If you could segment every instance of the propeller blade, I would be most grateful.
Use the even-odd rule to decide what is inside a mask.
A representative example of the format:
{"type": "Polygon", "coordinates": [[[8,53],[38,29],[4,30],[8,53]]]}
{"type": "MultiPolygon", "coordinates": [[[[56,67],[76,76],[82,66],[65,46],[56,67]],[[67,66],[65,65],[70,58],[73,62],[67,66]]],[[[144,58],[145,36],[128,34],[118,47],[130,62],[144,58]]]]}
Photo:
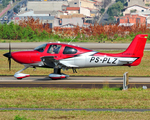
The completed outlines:
{"type": "Polygon", "coordinates": [[[9,65],[9,71],[11,71],[11,43],[9,41],[9,51],[10,57],[8,57],[9,65]]]}
{"type": "Polygon", "coordinates": [[[11,71],[11,58],[10,57],[8,58],[9,64],[9,71],[11,71]]]}
{"type": "Polygon", "coordinates": [[[2,55],[8,58],[9,65],[9,69],[11,72],[11,56],[12,58],[11,53],[11,45],[9,41],[9,52],[2,55]]]}
{"type": "Polygon", "coordinates": [[[11,45],[9,41],[9,53],[11,53],[11,45]]]}

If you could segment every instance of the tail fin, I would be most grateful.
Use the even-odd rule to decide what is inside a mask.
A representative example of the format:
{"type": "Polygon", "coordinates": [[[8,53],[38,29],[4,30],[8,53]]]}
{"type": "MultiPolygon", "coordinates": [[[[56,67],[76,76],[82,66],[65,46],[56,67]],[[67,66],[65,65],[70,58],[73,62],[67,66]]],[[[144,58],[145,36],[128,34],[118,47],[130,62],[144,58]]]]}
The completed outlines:
{"type": "Polygon", "coordinates": [[[125,51],[121,54],[124,55],[126,57],[134,57],[138,58],[136,61],[131,64],[130,65],[130,66],[134,66],[139,65],[143,56],[145,46],[148,35],[144,34],[139,34],[138,36],[137,34],[129,46],[126,50],[127,51],[125,51]]]}

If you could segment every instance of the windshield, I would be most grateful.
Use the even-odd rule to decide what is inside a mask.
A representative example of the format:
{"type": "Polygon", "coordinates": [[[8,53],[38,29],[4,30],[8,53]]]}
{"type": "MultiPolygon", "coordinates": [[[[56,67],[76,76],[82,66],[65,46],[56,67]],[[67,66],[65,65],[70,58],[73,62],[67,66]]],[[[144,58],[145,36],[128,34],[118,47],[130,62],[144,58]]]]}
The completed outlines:
{"type": "Polygon", "coordinates": [[[39,46],[34,49],[35,50],[41,52],[43,52],[44,51],[47,44],[43,44],[39,46]]]}

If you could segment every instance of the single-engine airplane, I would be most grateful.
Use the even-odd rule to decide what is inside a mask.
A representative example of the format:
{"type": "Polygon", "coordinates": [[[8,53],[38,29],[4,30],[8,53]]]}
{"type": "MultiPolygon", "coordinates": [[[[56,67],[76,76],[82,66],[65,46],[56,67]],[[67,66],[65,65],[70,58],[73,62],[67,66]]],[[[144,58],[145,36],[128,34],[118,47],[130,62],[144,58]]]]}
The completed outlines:
{"type": "Polygon", "coordinates": [[[129,46],[124,52],[115,54],[106,53],[102,53],[88,49],[69,44],[59,43],[49,43],[41,45],[35,48],[34,50],[30,51],[25,51],[11,52],[11,48],[9,43],[9,52],[4,54],[5,57],[8,57],[9,65],[9,70],[11,66],[11,58],[15,61],[26,66],[23,69],[15,73],[14,76],[15,78],[20,79],[25,78],[31,76],[28,74],[20,73],[24,70],[30,67],[41,67],[52,68],[54,69],[54,73],[49,74],[50,79],[59,79],[66,78],[69,76],[68,75],[61,73],[61,69],[66,70],[72,68],[74,73],[75,71],[76,73],[76,68],[96,67],[107,66],[135,66],[139,65],[143,56],[143,53],[148,35],[144,34],[140,34],[135,36],[135,37],[129,46]]]}

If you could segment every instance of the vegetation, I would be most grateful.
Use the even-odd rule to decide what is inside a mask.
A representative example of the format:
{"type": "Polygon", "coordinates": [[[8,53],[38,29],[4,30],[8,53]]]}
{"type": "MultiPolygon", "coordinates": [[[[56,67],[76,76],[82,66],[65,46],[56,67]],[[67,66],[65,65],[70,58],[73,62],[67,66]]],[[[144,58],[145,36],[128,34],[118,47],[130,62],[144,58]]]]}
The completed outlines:
{"type": "Polygon", "coordinates": [[[116,2],[120,2],[119,1],[124,4],[126,1],[127,0],[116,0],[116,2]]]}
{"type": "Polygon", "coordinates": [[[138,10],[135,9],[134,10],[130,10],[130,13],[134,13],[138,10]]]}
{"type": "Polygon", "coordinates": [[[6,120],[12,120],[14,117],[14,120],[44,120],[53,119],[60,120],[58,119],[65,120],[69,120],[67,119],[75,120],[79,119],[80,120],[97,120],[101,119],[106,120],[111,119],[115,120],[122,119],[122,118],[126,120],[126,119],[131,120],[135,119],[138,120],[148,120],[150,117],[150,112],[119,112],[101,111],[0,111],[0,115],[2,120],[8,119],[6,120]],[[21,117],[19,118],[21,119],[16,119],[17,116],[21,117]]]}
{"type": "Polygon", "coordinates": [[[0,6],[0,11],[2,11],[3,10],[3,6],[1,4],[0,6]]]}
{"type": "Polygon", "coordinates": [[[103,14],[105,10],[103,7],[100,11],[101,14],[103,14]]]}
{"type": "Polygon", "coordinates": [[[148,2],[147,4],[144,5],[148,7],[150,6],[150,5],[148,2]]]}
{"type": "Polygon", "coordinates": [[[123,9],[123,5],[119,0],[118,2],[114,4],[110,7],[109,7],[107,12],[109,16],[120,16],[121,14],[121,10],[123,9]]]}
{"type": "Polygon", "coordinates": [[[21,117],[20,115],[16,115],[14,120],[27,120],[27,118],[25,117],[21,117]]]}
{"type": "Polygon", "coordinates": [[[20,9],[20,8],[19,4],[16,8],[15,6],[13,10],[15,13],[18,13],[20,9]]]}
{"type": "Polygon", "coordinates": [[[82,108],[86,109],[93,108],[101,108],[122,109],[126,109],[124,108],[135,109],[137,108],[142,109],[150,109],[150,95],[149,97],[150,89],[144,90],[141,88],[134,88],[130,89],[127,91],[116,90],[100,89],[79,89],[59,88],[0,88],[0,99],[1,105],[0,103],[0,108],[82,108]]]}
{"type": "Polygon", "coordinates": [[[114,16],[118,17],[122,16],[122,11],[125,5],[126,6],[127,6],[127,2],[124,0],[116,0],[116,3],[112,5],[112,6],[108,8],[107,12],[109,16],[108,21],[110,23],[115,23],[116,20],[115,20],[114,16]]]}
{"type": "MultiPolygon", "coordinates": [[[[138,25],[134,25],[130,27],[118,26],[117,24],[111,25],[107,25],[101,26],[103,25],[96,24],[93,26],[86,27],[81,27],[77,26],[73,28],[68,29],[56,27],[54,29],[50,29],[48,24],[43,25],[41,21],[38,19],[34,20],[33,18],[29,18],[27,19],[21,20],[20,19],[19,24],[14,24],[12,21],[11,23],[7,25],[6,23],[4,24],[0,24],[0,39],[9,40],[7,39],[14,40],[20,40],[25,42],[40,41],[46,41],[44,40],[51,41],[70,42],[73,38],[75,43],[76,41],[81,42],[104,42],[117,40],[121,42],[121,41],[125,39],[128,40],[130,39],[131,41],[135,36],[135,35],[143,33],[145,34],[149,34],[148,40],[150,40],[150,29],[149,29],[145,26],[138,25]]],[[[109,18],[112,19],[114,18],[109,18]]]]}
{"type": "Polygon", "coordinates": [[[134,120],[132,119],[141,120],[148,120],[150,117],[150,112],[119,112],[101,111],[0,111],[0,115],[2,120],[8,119],[6,120],[12,120],[14,118],[15,118],[14,120],[17,120],[16,117],[16,116],[20,116],[19,115],[24,117],[24,119],[21,117],[23,119],[18,119],[19,120],[44,120],[53,119],[60,120],[58,119],[64,120],[68,119],[75,120],[79,119],[82,120],[97,120],[101,119],[106,120],[112,119],[115,120],[122,119],[122,118],[126,120],[134,120]]]}
{"type": "Polygon", "coordinates": [[[3,7],[6,7],[9,3],[10,0],[2,0],[2,3],[3,7]]]}

